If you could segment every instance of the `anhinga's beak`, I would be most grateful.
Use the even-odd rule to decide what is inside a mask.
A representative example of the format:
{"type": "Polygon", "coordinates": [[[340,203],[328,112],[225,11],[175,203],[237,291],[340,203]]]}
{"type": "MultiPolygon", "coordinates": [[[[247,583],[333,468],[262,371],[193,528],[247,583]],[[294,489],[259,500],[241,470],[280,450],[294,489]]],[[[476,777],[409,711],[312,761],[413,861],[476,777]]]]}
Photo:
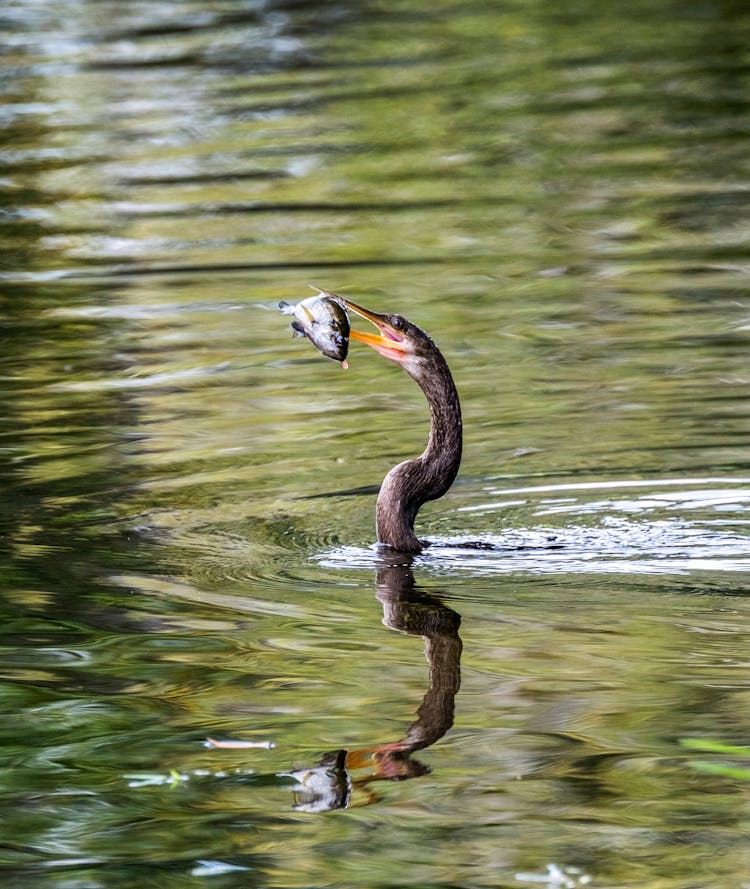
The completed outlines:
{"type": "Polygon", "coordinates": [[[350,338],[368,345],[385,357],[402,364],[410,354],[410,346],[403,333],[392,326],[387,320],[387,316],[371,311],[351,302],[347,299],[343,299],[345,305],[348,310],[371,322],[378,330],[379,334],[362,332],[350,329],[350,338]]]}

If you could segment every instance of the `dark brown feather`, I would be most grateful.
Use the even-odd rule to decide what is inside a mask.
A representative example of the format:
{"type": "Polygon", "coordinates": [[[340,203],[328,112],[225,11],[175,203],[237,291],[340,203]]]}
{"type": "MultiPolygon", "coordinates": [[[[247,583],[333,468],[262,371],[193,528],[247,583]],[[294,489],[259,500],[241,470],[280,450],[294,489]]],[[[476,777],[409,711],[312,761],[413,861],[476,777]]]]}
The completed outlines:
{"type": "Polygon", "coordinates": [[[386,476],[381,486],[376,509],[377,534],[379,543],[402,552],[413,553],[420,552],[426,544],[418,539],[414,531],[414,521],[421,506],[426,502],[443,496],[453,483],[460,465],[462,449],[462,424],[459,397],[447,363],[432,339],[415,325],[407,322],[403,332],[413,348],[413,357],[401,365],[423,390],[430,409],[431,425],[427,446],[420,456],[397,465],[386,476]]]}

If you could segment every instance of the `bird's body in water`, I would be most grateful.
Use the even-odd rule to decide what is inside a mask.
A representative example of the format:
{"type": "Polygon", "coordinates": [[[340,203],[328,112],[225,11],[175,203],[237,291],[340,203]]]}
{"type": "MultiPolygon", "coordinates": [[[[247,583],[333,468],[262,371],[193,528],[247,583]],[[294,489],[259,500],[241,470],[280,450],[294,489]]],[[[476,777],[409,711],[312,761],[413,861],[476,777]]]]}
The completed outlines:
{"type": "Polygon", "coordinates": [[[430,408],[431,422],[429,437],[425,450],[421,455],[398,464],[387,474],[381,486],[376,507],[377,540],[381,545],[403,553],[419,553],[428,544],[418,538],[414,530],[414,521],[421,506],[426,502],[443,496],[453,483],[460,465],[462,446],[462,424],[459,397],[447,363],[432,339],[422,330],[400,315],[376,313],[326,291],[320,291],[324,295],[340,300],[346,310],[370,321],[378,330],[377,334],[350,330],[349,338],[369,345],[385,357],[398,363],[421,387],[430,408]]]}
{"type": "Polygon", "coordinates": [[[453,483],[459,468],[462,449],[462,423],[459,397],[448,365],[435,343],[423,330],[399,315],[374,313],[345,299],[347,309],[370,321],[378,328],[378,335],[350,330],[350,337],[371,346],[383,356],[398,363],[421,388],[429,405],[431,417],[430,433],[426,447],[421,456],[399,463],[387,474],[381,485],[376,507],[377,542],[400,552],[417,554],[428,544],[418,538],[414,530],[414,522],[421,505],[444,495],[453,483]]]}

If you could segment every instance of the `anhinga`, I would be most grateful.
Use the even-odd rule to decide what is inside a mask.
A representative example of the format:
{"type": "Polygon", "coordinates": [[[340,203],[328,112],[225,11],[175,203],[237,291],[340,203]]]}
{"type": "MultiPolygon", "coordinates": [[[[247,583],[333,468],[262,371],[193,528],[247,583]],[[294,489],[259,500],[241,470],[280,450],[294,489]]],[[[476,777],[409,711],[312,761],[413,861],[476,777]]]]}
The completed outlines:
{"type": "Polygon", "coordinates": [[[350,337],[370,346],[383,356],[398,363],[417,383],[425,395],[430,409],[431,419],[429,438],[424,452],[418,457],[398,464],[387,474],[381,486],[376,507],[377,540],[380,544],[405,553],[418,553],[428,544],[417,537],[414,531],[414,521],[421,506],[426,502],[443,496],[454,481],[460,464],[462,447],[462,424],[459,397],[447,363],[432,339],[418,327],[399,315],[375,313],[340,297],[348,310],[373,323],[378,330],[377,334],[350,330],[350,337]]]}

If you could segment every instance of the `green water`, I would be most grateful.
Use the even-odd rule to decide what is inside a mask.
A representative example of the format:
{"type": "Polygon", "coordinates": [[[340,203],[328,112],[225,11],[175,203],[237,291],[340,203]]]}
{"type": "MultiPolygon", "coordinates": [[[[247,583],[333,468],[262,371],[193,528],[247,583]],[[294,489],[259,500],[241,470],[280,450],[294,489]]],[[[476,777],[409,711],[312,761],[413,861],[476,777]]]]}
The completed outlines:
{"type": "Polygon", "coordinates": [[[748,881],[750,572],[749,13],[743,3],[525,3],[65,2],[19,0],[0,9],[0,603],[2,724],[0,878],[8,889],[119,889],[149,887],[625,887],[741,889],[748,881]],[[421,511],[417,531],[436,542],[409,566],[391,567],[374,551],[374,491],[390,465],[422,451],[428,420],[421,393],[399,369],[354,343],[346,372],[291,335],[276,303],[308,296],[311,281],[376,310],[399,311],[431,332],[451,365],[462,398],[466,440],[461,474],[448,495],[421,511]],[[207,749],[207,738],[254,742],[244,749],[207,749]]]}

